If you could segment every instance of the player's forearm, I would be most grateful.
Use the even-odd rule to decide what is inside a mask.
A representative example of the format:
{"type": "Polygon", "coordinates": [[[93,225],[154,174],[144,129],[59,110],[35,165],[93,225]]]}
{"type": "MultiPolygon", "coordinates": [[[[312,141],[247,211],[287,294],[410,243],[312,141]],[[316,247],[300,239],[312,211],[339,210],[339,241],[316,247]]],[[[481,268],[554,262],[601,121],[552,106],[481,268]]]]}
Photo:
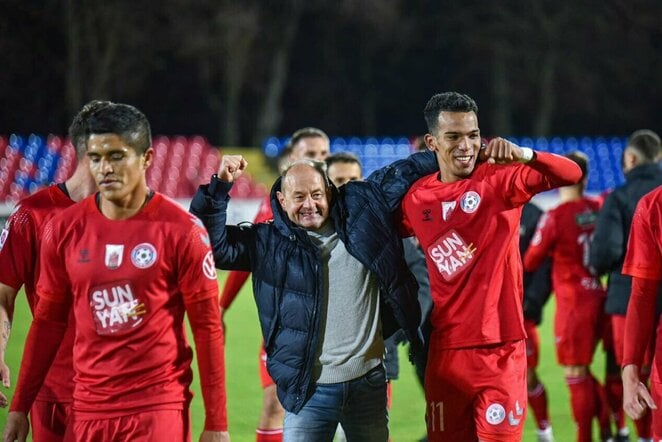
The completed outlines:
{"type": "Polygon", "coordinates": [[[224,340],[219,311],[215,297],[210,297],[204,300],[189,304],[186,307],[196,347],[196,353],[199,369],[202,394],[206,413],[205,430],[212,431],[226,431],[228,427],[227,418],[227,404],[225,380],[224,340]]]}
{"type": "MultiPolygon", "coordinates": [[[[575,162],[565,157],[545,152],[536,152],[535,159],[526,164],[541,174],[542,174],[542,181],[549,189],[576,184],[581,180],[582,174],[581,170],[575,162]]],[[[540,177],[531,176],[527,179],[530,185],[534,186],[538,184],[540,177]]]]}
{"type": "Polygon", "coordinates": [[[0,361],[4,361],[6,349],[9,339],[11,330],[15,301],[17,290],[0,282],[0,326],[1,330],[0,345],[0,361]]]}
{"type": "Polygon", "coordinates": [[[623,366],[631,364],[641,367],[643,362],[645,351],[653,335],[655,323],[656,309],[656,302],[660,281],[641,278],[633,277],[632,282],[632,289],[627,311],[625,329],[623,366]]]}

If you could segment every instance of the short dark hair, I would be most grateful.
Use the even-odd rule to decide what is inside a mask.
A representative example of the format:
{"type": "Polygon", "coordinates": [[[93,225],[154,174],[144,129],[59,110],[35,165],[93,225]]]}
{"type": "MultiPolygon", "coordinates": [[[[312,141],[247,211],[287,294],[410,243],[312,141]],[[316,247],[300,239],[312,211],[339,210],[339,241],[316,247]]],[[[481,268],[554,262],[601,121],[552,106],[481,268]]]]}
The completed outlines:
{"type": "Polygon", "coordinates": [[[434,133],[438,125],[438,117],[441,112],[473,112],[478,114],[478,108],[476,103],[472,98],[467,95],[456,92],[445,92],[433,95],[426,104],[424,111],[424,117],[426,121],[429,133],[434,133]]]}
{"type": "Polygon", "coordinates": [[[115,134],[125,143],[134,149],[140,155],[144,154],[151,146],[152,142],[150,125],[145,115],[135,107],[127,104],[117,103],[111,103],[108,105],[100,107],[89,113],[83,120],[86,138],[94,134],[115,134]]]}
{"type": "Polygon", "coordinates": [[[325,132],[320,129],[313,127],[306,127],[298,130],[294,132],[288,143],[290,147],[294,147],[301,139],[308,138],[315,138],[317,137],[322,138],[329,142],[329,137],[325,132]]]}
{"type": "Polygon", "coordinates": [[[88,117],[102,108],[114,104],[110,101],[92,100],[83,106],[73,119],[71,124],[68,129],[68,133],[70,140],[76,151],[79,160],[85,156],[87,148],[87,140],[88,134],[86,130],[87,126],[86,122],[88,117]]]}
{"type": "Polygon", "coordinates": [[[652,162],[656,161],[662,150],[661,141],[659,135],[653,131],[648,129],[641,129],[643,130],[638,130],[631,134],[628,140],[627,147],[633,149],[638,152],[641,159],[645,162],[652,162]]]}
{"type": "Polygon", "coordinates": [[[582,181],[588,174],[588,166],[589,160],[588,156],[584,153],[580,151],[573,151],[563,155],[567,158],[571,160],[577,164],[580,168],[582,173],[582,181]]]}
{"type": "Polygon", "coordinates": [[[332,164],[339,163],[344,163],[357,164],[362,169],[362,165],[360,159],[354,154],[350,152],[343,151],[337,152],[329,156],[325,161],[328,169],[332,164]]]}

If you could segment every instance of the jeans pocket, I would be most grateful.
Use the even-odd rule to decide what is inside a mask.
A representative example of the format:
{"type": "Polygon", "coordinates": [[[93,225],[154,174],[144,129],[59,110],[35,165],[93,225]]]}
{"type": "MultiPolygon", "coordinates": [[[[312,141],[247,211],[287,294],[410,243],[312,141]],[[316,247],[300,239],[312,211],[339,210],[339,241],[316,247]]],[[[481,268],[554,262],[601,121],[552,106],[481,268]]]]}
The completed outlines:
{"type": "Polygon", "coordinates": [[[365,383],[369,386],[374,388],[383,387],[386,383],[386,375],[385,370],[383,364],[380,364],[365,374],[364,377],[365,383]]]}

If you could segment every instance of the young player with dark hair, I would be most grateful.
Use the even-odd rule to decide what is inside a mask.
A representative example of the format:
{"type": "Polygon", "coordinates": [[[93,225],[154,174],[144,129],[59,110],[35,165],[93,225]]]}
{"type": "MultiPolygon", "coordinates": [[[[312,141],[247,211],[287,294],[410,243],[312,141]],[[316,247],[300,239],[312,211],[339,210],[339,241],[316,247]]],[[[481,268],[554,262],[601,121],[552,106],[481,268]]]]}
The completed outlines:
{"type": "Polygon", "coordinates": [[[188,315],[195,342],[206,415],[201,441],[228,441],[222,328],[217,304],[218,286],[208,235],[201,223],[172,201],[148,188],[145,175],[153,157],[149,122],[139,110],[126,104],[112,104],[90,113],[83,121],[90,170],[100,192],[58,213],[44,229],[40,257],[42,268],[36,289],[39,300],[28,336],[17,387],[4,433],[4,439],[24,441],[27,434],[27,412],[31,406],[64,336],[71,308],[76,333],[73,349],[75,377],[72,412],[65,435],[66,440],[186,441],[190,439],[189,413],[192,351],[187,342],[184,315],[188,315]]]}
{"type": "Polygon", "coordinates": [[[426,146],[436,154],[439,171],[421,179],[412,186],[402,203],[404,232],[417,236],[426,255],[434,305],[431,318],[432,329],[425,381],[428,435],[431,441],[470,441],[479,440],[520,441],[527,406],[525,336],[522,314],[522,269],[518,246],[519,225],[522,207],[536,193],[577,182],[582,174],[576,164],[562,157],[517,146],[501,138],[492,139],[482,151],[476,104],[469,96],[453,92],[434,95],[429,101],[424,112],[429,132],[425,136],[426,146]]]}
{"type": "MultiPolygon", "coordinates": [[[[86,140],[84,122],[88,115],[112,103],[105,101],[92,101],[84,106],[74,118],[69,128],[69,136],[77,155],[77,165],[73,175],[64,182],[49,186],[21,200],[7,222],[0,236],[0,320],[3,332],[3,341],[0,346],[0,358],[2,365],[0,372],[4,386],[9,388],[9,369],[5,363],[5,351],[13,318],[14,304],[19,289],[23,286],[31,312],[34,313],[38,300],[35,287],[41,268],[39,252],[43,228],[51,218],[62,210],[90,195],[97,189],[90,172],[86,152],[86,140]]],[[[39,441],[59,441],[63,439],[72,401],[73,383],[72,349],[74,334],[74,327],[68,327],[58,354],[30,411],[33,439],[39,441]]],[[[6,398],[0,393],[2,405],[7,406],[6,398]]]]}

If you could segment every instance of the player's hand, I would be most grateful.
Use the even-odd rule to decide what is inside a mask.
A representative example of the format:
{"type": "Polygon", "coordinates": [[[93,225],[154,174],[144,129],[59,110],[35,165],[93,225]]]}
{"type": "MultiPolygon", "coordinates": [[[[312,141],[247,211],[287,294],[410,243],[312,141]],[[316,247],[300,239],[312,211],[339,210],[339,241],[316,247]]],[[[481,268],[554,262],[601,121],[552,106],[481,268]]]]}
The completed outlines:
{"type": "Polygon", "coordinates": [[[230,436],[228,431],[208,431],[204,430],[200,435],[199,442],[230,442],[230,436]]]}
{"type": "Polygon", "coordinates": [[[485,148],[481,148],[479,152],[479,159],[482,161],[486,161],[491,164],[509,164],[521,160],[523,157],[522,149],[515,144],[503,138],[498,137],[489,141],[489,142],[485,148]]]}
{"type": "Polygon", "coordinates": [[[16,441],[21,442],[25,442],[29,431],[29,424],[26,413],[20,412],[9,412],[7,416],[5,427],[3,433],[3,442],[12,442],[16,441]]]}
{"type": "MultiPolygon", "coordinates": [[[[6,365],[4,361],[0,361],[0,378],[2,382],[2,386],[6,388],[10,388],[10,368],[6,365]]],[[[6,396],[0,391],[0,407],[5,408],[8,404],[8,400],[6,396]]]]}
{"type": "Polygon", "coordinates": [[[656,405],[653,400],[646,386],[639,380],[638,367],[632,363],[624,367],[622,372],[623,390],[623,408],[629,417],[635,420],[641,418],[647,409],[657,409],[656,405]]]}
{"type": "Polygon", "coordinates": [[[230,183],[237,179],[243,172],[246,168],[248,164],[242,155],[225,155],[222,157],[217,176],[219,180],[230,183]]]}

